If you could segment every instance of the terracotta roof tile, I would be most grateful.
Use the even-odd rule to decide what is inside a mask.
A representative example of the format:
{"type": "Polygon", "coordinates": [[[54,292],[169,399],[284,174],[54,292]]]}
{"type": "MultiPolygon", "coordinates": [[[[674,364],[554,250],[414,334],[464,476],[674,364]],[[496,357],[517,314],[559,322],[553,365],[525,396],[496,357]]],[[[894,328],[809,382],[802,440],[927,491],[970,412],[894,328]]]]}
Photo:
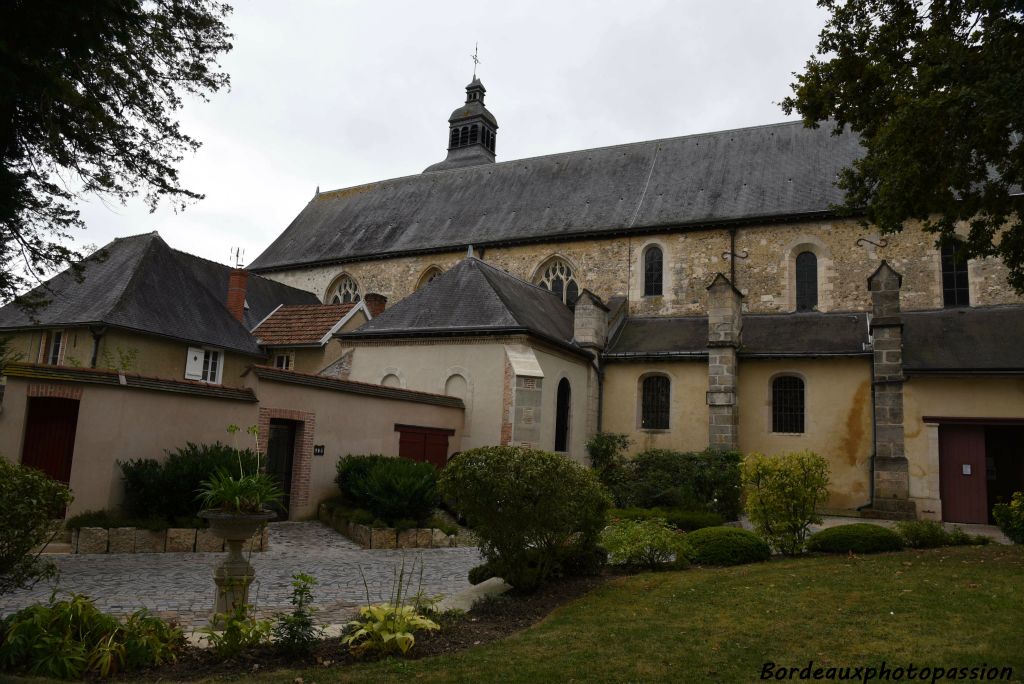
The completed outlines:
{"type": "Polygon", "coordinates": [[[356,305],[351,303],[342,304],[282,305],[252,331],[261,345],[275,346],[319,344],[322,338],[356,305]]]}

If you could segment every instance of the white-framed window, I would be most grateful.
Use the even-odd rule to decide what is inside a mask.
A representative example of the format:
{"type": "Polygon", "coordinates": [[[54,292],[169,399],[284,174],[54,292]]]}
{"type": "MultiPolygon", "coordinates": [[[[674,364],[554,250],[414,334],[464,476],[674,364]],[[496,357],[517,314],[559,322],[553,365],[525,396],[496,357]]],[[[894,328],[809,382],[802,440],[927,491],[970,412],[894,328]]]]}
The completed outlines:
{"type": "Polygon", "coordinates": [[[288,353],[280,353],[275,355],[274,363],[274,367],[279,369],[288,370],[292,369],[293,363],[292,355],[288,353]]]}
{"type": "Polygon", "coordinates": [[[63,330],[52,330],[45,334],[42,358],[42,363],[50,365],[59,365],[63,360],[63,351],[65,339],[65,335],[63,330]]]}
{"type": "Polygon", "coordinates": [[[215,384],[221,384],[223,371],[223,352],[217,349],[194,347],[189,347],[184,378],[215,384]]]}

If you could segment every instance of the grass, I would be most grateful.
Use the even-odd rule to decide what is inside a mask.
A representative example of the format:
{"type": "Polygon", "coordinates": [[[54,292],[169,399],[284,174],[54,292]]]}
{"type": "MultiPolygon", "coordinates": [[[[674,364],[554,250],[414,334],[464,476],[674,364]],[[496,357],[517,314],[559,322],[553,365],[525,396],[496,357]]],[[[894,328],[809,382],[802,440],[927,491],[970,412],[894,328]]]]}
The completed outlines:
{"type": "Polygon", "coordinates": [[[255,678],[264,682],[293,682],[296,677],[319,682],[574,682],[758,681],[763,662],[802,667],[812,659],[816,666],[918,666],[967,667],[984,665],[1013,668],[1015,682],[1024,676],[1024,653],[1020,648],[1021,622],[1024,615],[1024,548],[991,546],[912,551],[861,557],[819,556],[728,568],[645,574],[614,579],[594,592],[554,612],[538,626],[504,640],[451,655],[410,661],[391,660],[345,668],[278,671],[255,678]]]}

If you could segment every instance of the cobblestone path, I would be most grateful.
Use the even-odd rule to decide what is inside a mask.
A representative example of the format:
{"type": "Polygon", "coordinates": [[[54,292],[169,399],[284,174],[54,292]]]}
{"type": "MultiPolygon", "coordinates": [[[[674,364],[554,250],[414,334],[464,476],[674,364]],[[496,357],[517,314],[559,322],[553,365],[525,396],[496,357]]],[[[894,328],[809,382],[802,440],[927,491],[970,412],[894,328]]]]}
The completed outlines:
{"type": "MultiPolygon", "coordinates": [[[[314,591],[318,622],[329,623],[349,620],[356,606],[366,603],[364,579],[374,602],[388,599],[397,573],[404,561],[407,575],[413,568],[412,593],[419,588],[422,567],[422,591],[428,595],[449,595],[468,587],[467,571],[481,561],[476,547],[435,549],[365,550],[319,522],[287,522],[270,524],[270,551],[252,554],[250,561],[257,571],[251,594],[261,615],[290,610],[291,575],[301,572],[313,575],[319,581],[314,591]]],[[[120,616],[144,607],[164,618],[175,618],[184,626],[202,626],[208,621],[215,597],[212,575],[215,565],[224,557],[224,553],[164,553],[156,554],[50,555],[59,568],[58,590],[84,594],[95,600],[100,609],[120,616]]],[[[54,585],[40,584],[33,588],[0,597],[0,617],[28,605],[48,600],[54,585]]]]}

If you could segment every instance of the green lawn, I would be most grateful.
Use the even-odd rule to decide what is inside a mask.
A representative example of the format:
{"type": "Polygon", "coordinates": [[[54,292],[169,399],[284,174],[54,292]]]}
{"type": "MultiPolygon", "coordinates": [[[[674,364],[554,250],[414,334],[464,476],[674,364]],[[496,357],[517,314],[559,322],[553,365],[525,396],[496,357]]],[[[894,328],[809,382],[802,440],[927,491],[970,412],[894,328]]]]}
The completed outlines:
{"type": "Polygon", "coordinates": [[[693,569],[617,578],[585,597],[559,609],[539,625],[507,639],[452,655],[415,661],[387,661],[346,668],[268,673],[258,681],[291,682],[299,675],[307,682],[565,682],[758,681],[764,661],[803,668],[812,658],[816,666],[926,666],[958,667],[988,665],[1014,667],[1014,681],[1024,680],[1024,548],[991,546],[897,553],[862,557],[818,557],[779,561],[727,569],[693,569]]]}

